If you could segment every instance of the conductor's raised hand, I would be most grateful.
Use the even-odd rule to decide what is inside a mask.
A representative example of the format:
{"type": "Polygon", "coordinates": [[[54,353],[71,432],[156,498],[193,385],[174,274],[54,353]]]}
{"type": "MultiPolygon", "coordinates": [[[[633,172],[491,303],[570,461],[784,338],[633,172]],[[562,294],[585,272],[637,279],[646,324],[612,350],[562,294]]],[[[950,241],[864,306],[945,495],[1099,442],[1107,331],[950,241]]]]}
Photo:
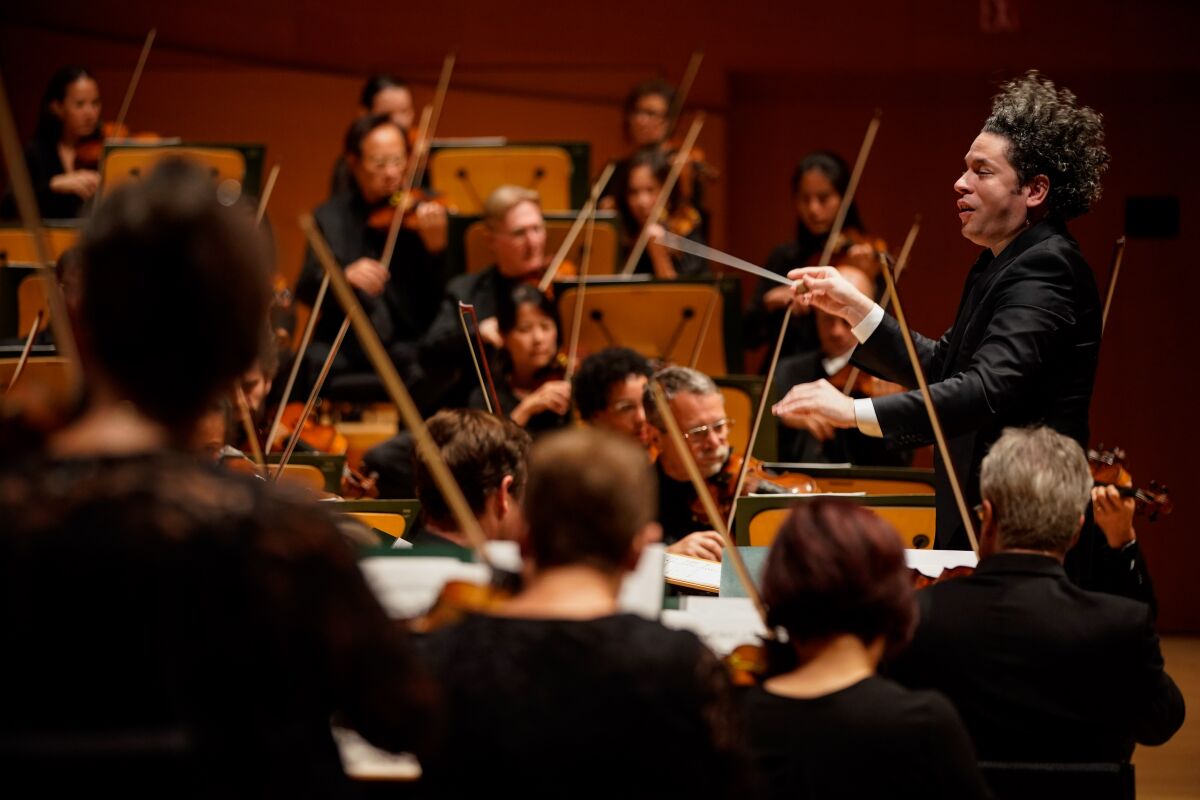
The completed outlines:
{"type": "Polygon", "coordinates": [[[864,294],[834,267],[805,267],[789,271],[787,278],[796,282],[795,291],[799,305],[816,308],[843,319],[854,328],[867,316],[875,304],[874,300],[864,294]]]}

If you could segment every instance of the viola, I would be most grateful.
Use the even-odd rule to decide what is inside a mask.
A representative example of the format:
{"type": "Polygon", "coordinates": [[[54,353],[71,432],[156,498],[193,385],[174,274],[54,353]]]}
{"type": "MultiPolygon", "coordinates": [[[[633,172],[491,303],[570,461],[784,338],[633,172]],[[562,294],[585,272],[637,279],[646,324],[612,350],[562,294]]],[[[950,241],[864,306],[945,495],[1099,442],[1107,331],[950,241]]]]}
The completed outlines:
{"type": "MultiPolygon", "coordinates": [[[[820,488],[812,477],[802,472],[774,473],[765,468],[760,460],[750,457],[742,490],[742,496],[750,494],[788,494],[799,495],[820,493],[820,488]]],[[[721,471],[706,479],[706,486],[722,517],[728,517],[734,498],[734,493],[744,457],[740,454],[733,454],[722,467],[721,471]]],[[[694,518],[698,521],[706,520],[706,512],[699,497],[690,504],[694,518]]]]}
{"type": "MultiPolygon", "coordinates": [[[[418,225],[415,209],[423,203],[433,203],[443,207],[449,213],[457,213],[458,209],[441,194],[435,194],[419,188],[413,188],[408,195],[408,201],[403,211],[402,228],[409,230],[416,230],[418,225]]],[[[370,229],[380,231],[389,231],[404,195],[403,191],[394,193],[375,207],[368,215],[367,225],[370,229]]]]}
{"type": "Polygon", "coordinates": [[[1134,488],[1132,476],[1125,467],[1126,453],[1119,447],[1106,451],[1101,444],[1101,450],[1087,450],[1087,457],[1095,486],[1115,486],[1122,497],[1135,499],[1135,514],[1146,516],[1149,522],[1156,521],[1159,515],[1171,515],[1173,508],[1168,487],[1159,485],[1156,481],[1151,481],[1149,490],[1134,488]]]}

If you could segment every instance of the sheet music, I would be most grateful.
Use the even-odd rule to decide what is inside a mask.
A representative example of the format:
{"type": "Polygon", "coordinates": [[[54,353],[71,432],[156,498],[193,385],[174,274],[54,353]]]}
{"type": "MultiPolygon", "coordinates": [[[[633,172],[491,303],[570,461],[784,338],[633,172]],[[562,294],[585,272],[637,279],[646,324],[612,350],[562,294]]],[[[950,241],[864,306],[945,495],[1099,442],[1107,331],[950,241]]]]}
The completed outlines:
{"type": "Polygon", "coordinates": [[[355,779],[376,780],[415,781],[421,777],[422,770],[416,757],[408,753],[396,754],[376,748],[364,739],[355,731],[334,726],[332,732],[339,751],[344,770],[348,776],[355,779]]]}
{"type": "Polygon", "coordinates": [[[466,563],[451,557],[415,556],[411,557],[377,556],[360,560],[359,565],[368,584],[387,613],[394,618],[412,618],[424,613],[433,605],[445,583],[450,580],[462,580],[480,583],[487,583],[490,573],[486,565],[466,563]]]}
{"type": "Polygon", "coordinates": [[[668,580],[704,587],[714,592],[719,591],[721,580],[721,562],[711,561],[685,556],[667,553],[665,557],[664,568],[664,577],[668,580]]]}
{"type": "Polygon", "coordinates": [[[906,549],[905,553],[906,563],[908,567],[916,569],[923,574],[931,578],[937,578],[944,569],[959,566],[976,566],[979,561],[972,550],[945,550],[906,549]]]}
{"type": "Polygon", "coordinates": [[[766,636],[766,630],[752,602],[747,598],[684,597],[679,610],[666,610],[662,612],[661,622],[669,628],[693,631],[717,655],[724,656],[742,644],[756,644],[761,636],[766,636]]]}
{"type": "Polygon", "coordinates": [[[665,552],[663,544],[651,544],[643,550],[636,570],[624,577],[617,601],[618,607],[622,612],[634,613],[649,619],[657,620],[662,612],[664,585],[663,581],[665,552]]]}

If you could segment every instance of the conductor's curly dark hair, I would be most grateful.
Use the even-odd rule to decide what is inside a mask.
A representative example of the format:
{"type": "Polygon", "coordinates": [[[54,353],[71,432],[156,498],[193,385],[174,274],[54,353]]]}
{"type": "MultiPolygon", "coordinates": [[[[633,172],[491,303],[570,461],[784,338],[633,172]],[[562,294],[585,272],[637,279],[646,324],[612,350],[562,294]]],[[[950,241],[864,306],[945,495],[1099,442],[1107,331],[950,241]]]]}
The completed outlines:
{"type": "Polygon", "coordinates": [[[1085,214],[1101,195],[1101,179],[1111,158],[1105,147],[1102,116],[1091,108],[1079,105],[1074,94],[1067,89],[1058,87],[1034,69],[1002,85],[1001,92],[994,97],[991,114],[983,125],[983,132],[1004,136],[1010,142],[1008,157],[1016,171],[1021,186],[1039,174],[1046,175],[1051,184],[1046,207],[1050,215],[1066,220],[1085,214]]]}

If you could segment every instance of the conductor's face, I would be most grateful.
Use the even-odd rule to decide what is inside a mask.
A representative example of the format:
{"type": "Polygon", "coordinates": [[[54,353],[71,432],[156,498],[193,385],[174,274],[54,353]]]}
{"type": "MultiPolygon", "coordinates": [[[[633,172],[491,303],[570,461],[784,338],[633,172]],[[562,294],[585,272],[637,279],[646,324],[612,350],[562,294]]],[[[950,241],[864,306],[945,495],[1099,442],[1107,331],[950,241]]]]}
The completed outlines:
{"type": "Polygon", "coordinates": [[[990,133],[981,133],[974,141],[965,157],[965,170],[953,186],[959,197],[957,203],[963,236],[977,245],[990,248],[996,255],[1020,233],[1025,226],[1029,211],[1028,203],[1030,189],[1019,185],[1017,173],[1007,158],[1009,143],[1006,137],[990,133]]]}

